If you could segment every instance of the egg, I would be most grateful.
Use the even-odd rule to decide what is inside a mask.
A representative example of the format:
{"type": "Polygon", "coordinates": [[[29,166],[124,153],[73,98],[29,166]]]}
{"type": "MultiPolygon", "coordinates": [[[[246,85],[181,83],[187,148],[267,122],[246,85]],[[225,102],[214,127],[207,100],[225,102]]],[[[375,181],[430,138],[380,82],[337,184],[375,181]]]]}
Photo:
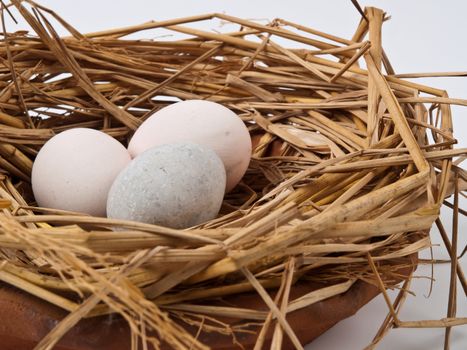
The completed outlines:
{"type": "Polygon", "coordinates": [[[115,139],[100,131],[84,128],[74,128],[60,133],[46,142],[39,152],[33,164],[31,180],[34,195],[38,206],[79,212],[97,216],[105,216],[108,192],[117,175],[130,163],[131,158],[126,148],[115,139]]]}
{"type": "Polygon", "coordinates": [[[226,176],[223,163],[214,151],[202,145],[185,143],[164,145],[152,148],[137,156],[118,176],[110,189],[107,204],[107,214],[109,218],[129,220],[136,221],[181,229],[199,224],[216,217],[222,204],[226,180],[226,176]]]}
{"type": "Polygon", "coordinates": [[[187,142],[200,144],[209,147],[214,150],[224,163],[227,176],[226,192],[232,190],[242,178],[248,167],[251,155],[251,140],[248,130],[242,120],[233,112],[220,104],[203,100],[187,100],[170,105],[158,111],[148,118],[137,130],[130,141],[128,149],[133,158],[150,148],[158,145],[181,142],[187,142]]]}

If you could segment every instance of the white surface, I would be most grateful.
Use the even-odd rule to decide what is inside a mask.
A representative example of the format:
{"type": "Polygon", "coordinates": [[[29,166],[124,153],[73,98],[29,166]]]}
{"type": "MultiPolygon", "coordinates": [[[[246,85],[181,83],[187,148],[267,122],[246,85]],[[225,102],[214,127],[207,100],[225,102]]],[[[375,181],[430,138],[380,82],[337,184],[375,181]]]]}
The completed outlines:
{"type": "MultiPolygon", "coordinates": [[[[273,18],[280,17],[346,38],[350,38],[359,21],[359,16],[349,0],[317,1],[270,1],[261,0],[213,1],[201,0],[195,1],[177,0],[165,1],[119,0],[83,1],[77,2],[54,0],[42,0],[41,3],[54,9],[82,32],[86,32],[141,23],[150,20],[160,20],[211,12],[223,12],[245,18],[262,20],[264,24],[273,18]]],[[[457,0],[443,1],[434,0],[416,1],[396,0],[390,1],[376,0],[370,1],[360,0],[362,6],[374,6],[382,8],[393,18],[383,25],[383,45],[397,73],[441,71],[467,71],[467,47],[465,43],[467,2],[457,0]]],[[[352,350],[362,348],[370,342],[381,322],[386,309],[382,298],[378,297],[354,316],[340,323],[306,348],[310,350],[345,349],[352,350]]],[[[446,316],[446,302],[448,293],[449,265],[436,265],[435,272],[436,281],[430,298],[425,298],[429,289],[428,280],[423,278],[415,280],[411,288],[419,298],[409,297],[401,315],[402,320],[438,319],[446,316]]],[[[396,349],[442,349],[444,329],[397,329],[391,331],[378,348],[383,350],[396,349]]],[[[448,90],[451,97],[467,98],[467,78],[431,78],[416,81],[448,90]]],[[[467,108],[453,106],[453,116],[456,136],[460,146],[467,147],[467,108]]],[[[451,349],[456,350],[467,349],[467,326],[453,327],[451,349]]],[[[447,257],[438,233],[432,231],[433,244],[442,244],[434,247],[435,258],[447,257]]],[[[465,232],[467,220],[460,216],[459,229],[459,253],[467,243],[465,232]]],[[[467,302],[459,284],[458,315],[467,316],[467,302]]],[[[206,29],[220,29],[219,21],[199,23],[199,27],[206,29]]],[[[422,265],[417,271],[418,276],[430,276],[430,268],[422,265]]],[[[451,221],[450,211],[446,209],[443,213],[443,222],[447,225],[451,221]]],[[[466,256],[459,262],[467,273],[466,256]]],[[[161,35],[154,32],[154,37],[161,35]]],[[[13,29],[9,23],[9,31],[13,29]]],[[[228,28],[234,30],[238,27],[228,28]]]]}

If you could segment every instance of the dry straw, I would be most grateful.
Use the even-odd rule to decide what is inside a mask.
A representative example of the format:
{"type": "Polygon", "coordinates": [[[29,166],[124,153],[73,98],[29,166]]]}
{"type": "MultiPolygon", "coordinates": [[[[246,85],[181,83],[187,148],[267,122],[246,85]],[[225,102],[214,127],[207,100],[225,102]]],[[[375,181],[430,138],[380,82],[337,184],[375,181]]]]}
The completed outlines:
{"type": "MultiPolygon", "coordinates": [[[[347,291],[360,278],[381,288],[390,311],[369,349],[374,348],[391,327],[446,327],[446,347],[451,327],[466,324],[467,318],[456,317],[456,280],[460,279],[464,295],[467,291],[464,273],[457,263],[457,221],[459,213],[458,198],[467,185],[467,173],[459,166],[467,154],[467,149],[455,149],[450,104],[467,105],[467,100],[450,99],[445,91],[402,79],[438,75],[434,74],[396,75],[381,45],[381,27],[386,18],[381,10],[369,7],[350,41],[281,19],[264,25],[223,14],[211,14],[144,24],[83,35],[51,11],[31,1],[12,0],[12,6],[34,30],[35,35],[22,31],[9,32],[3,25],[0,76],[0,206],[0,280],[71,312],[35,349],[50,349],[80,319],[110,312],[119,314],[129,322],[133,335],[158,348],[161,334],[172,348],[202,349],[207,348],[173,321],[174,316],[196,322],[202,314],[213,319],[224,316],[264,323],[256,348],[261,348],[267,328],[275,326],[272,347],[279,350],[285,336],[298,348],[302,348],[285,314],[347,291]],[[97,128],[125,143],[143,119],[176,99],[206,99],[224,104],[241,116],[250,129],[255,145],[250,168],[241,185],[225,198],[221,216],[203,225],[182,231],[140,223],[119,221],[36,207],[30,192],[30,176],[33,159],[42,145],[55,134],[73,127],[97,128]],[[398,314],[409,290],[411,275],[395,300],[391,301],[385,289],[394,286],[390,267],[408,263],[406,257],[430,246],[428,231],[435,221],[451,257],[451,277],[448,313],[443,320],[402,321],[398,314]],[[255,289],[271,311],[204,305],[203,301],[255,289]],[[319,276],[327,285],[298,299],[289,301],[290,290],[298,279],[319,276]],[[157,27],[184,34],[184,39],[134,40],[126,36],[157,27]],[[191,22],[218,19],[237,26],[231,33],[208,32],[186,26],[191,22]],[[439,218],[441,205],[454,193],[452,239],[445,231],[439,218]],[[59,37],[50,21],[67,28],[69,37],[59,37]],[[266,290],[280,288],[274,301],[266,290]]],[[[228,331],[214,322],[198,323],[209,330],[228,331]]],[[[441,75],[460,76],[466,73],[447,72],[441,75]]]]}

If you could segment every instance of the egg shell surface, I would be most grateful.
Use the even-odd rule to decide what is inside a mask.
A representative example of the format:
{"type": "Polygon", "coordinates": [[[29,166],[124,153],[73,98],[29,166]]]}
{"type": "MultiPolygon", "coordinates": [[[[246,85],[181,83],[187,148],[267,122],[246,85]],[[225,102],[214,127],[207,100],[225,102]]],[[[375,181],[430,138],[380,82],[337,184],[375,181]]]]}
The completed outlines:
{"type": "Polygon", "coordinates": [[[222,203],[226,179],[224,165],[215,152],[205,146],[184,143],[164,145],[152,148],[137,156],[118,176],[110,189],[107,204],[107,213],[110,218],[136,221],[179,229],[193,226],[215,218],[218,213],[222,203]]]}
{"type": "Polygon", "coordinates": [[[61,132],[46,142],[39,152],[34,162],[31,177],[33,193],[39,206],[78,212],[89,214],[95,216],[106,216],[106,203],[109,189],[117,176],[130,162],[131,158],[125,147],[111,136],[97,130],[85,128],[75,128],[61,132]]]}
{"type": "Polygon", "coordinates": [[[150,148],[158,145],[183,142],[201,144],[214,150],[224,163],[227,176],[226,192],[232,190],[242,178],[248,167],[251,155],[251,140],[248,130],[242,120],[232,111],[220,104],[214,102],[202,100],[187,100],[170,105],[156,112],[143,123],[137,130],[130,141],[128,149],[133,158],[150,148]]]}

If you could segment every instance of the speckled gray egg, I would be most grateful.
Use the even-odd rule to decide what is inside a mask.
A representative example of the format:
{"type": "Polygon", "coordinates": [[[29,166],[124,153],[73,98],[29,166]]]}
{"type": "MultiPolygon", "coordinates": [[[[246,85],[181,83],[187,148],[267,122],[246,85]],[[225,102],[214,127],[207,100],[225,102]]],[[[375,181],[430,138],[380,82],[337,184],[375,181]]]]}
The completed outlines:
{"type": "Polygon", "coordinates": [[[188,143],[164,145],[152,148],[137,156],[117,177],[111,187],[107,201],[107,214],[109,218],[130,220],[181,229],[193,226],[215,218],[218,213],[222,203],[226,182],[225,168],[221,160],[214,151],[204,146],[188,143]]]}

